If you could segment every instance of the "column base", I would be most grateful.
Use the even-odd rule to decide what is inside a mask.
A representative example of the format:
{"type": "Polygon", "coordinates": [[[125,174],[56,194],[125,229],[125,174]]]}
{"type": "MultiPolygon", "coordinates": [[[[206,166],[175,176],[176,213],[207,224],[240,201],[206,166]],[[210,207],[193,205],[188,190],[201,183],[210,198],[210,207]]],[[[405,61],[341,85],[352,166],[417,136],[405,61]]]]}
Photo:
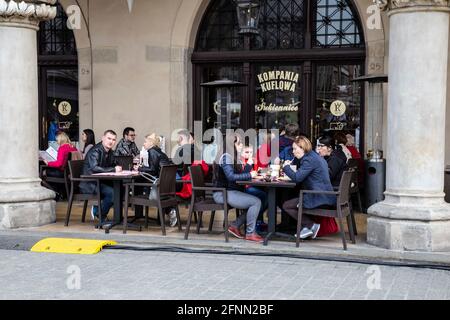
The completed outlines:
{"type": "Polygon", "coordinates": [[[36,227],[54,223],[56,222],[56,212],[55,210],[56,202],[52,200],[48,200],[46,201],[0,204],[0,229],[16,229],[21,228],[36,227]]]}
{"type": "Polygon", "coordinates": [[[402,206],[381,202],[368,209],[369,217],[367,223],[367,240],[369,244],[379,247],[392,250],[409,251],[438,252],[450,251],[450,219],[443,217],[450,215],[450,206],[445,203],[439,206],[421,207],[402,206]],[[416,212],[427,213],[426,216],[431,217],[441,217],[433,220],[429,219],[420,219],[403,218],[409,216],[411,212],[416,212]],[[394,212],[403,212],[403,217],[395,219],[392,217],[394,212]]]}
{"type": "Polygon", "coordinates": [[[53,200],[55,196],[54,192],[40,186],[40,180],[4,181],[0,181],[0,229],[14,229],[21,228],[36,227],[56,222],[56,202],[53,200]]]}

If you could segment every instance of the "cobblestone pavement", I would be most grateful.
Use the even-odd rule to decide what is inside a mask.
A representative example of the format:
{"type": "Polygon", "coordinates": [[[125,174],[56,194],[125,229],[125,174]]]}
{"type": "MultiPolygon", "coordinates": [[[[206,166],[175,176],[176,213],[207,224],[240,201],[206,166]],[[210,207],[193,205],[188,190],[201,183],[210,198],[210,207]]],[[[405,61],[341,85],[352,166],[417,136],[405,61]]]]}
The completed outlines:
{"type": "Polygon", "coordinates": [[[222,300],[336,299],[450,299],[450,271],[356,264],[271,257],[196,254],[161,252],[106,251],[94,256],[40,254],[21,251],[10,251],[0,250],[0,299],[153,299],[176,300],[180,299],[195,300],[224,299],[222,300]]]}

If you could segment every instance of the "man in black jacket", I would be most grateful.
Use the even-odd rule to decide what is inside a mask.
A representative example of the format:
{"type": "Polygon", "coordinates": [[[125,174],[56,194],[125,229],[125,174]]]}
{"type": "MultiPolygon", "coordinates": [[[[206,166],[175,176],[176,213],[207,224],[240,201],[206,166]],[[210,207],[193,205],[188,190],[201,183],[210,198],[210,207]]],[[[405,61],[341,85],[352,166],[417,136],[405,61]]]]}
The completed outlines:
{"type": "MultiPolygon", "coordinates": [[[[122,172],[122,167],[116,165],[112,149],[116,143],[117,134],[111,130],[107,130],[102,137],[102,142],[93,147],[86,156],[82,173],[82,175],[90,175],[99,173],[118,172],[122,172]]],[[[100,190],[102,199],[101,208],[101,222],[106,218],[109,211],[113,204],[114,194],[113,188],[109,185],[101,183],[100,190]]],[[[87,194],[95,194],[99,191],[95,182],[82,182],[79,187],[81,192],[87,194]]],[[[94,205],[91,209],[91,214],[93,218],[98,217],[98,207],[94,205]]]]}
{"type": "Polygon", "coordinates": [[[114,153],[115,156],[131,156],[135,157],[138,156],[140,152],[135,143],[136,135],[134,128],[128,127],[124,129],[123,134],[123,139],[120,140],[114,153]]]}

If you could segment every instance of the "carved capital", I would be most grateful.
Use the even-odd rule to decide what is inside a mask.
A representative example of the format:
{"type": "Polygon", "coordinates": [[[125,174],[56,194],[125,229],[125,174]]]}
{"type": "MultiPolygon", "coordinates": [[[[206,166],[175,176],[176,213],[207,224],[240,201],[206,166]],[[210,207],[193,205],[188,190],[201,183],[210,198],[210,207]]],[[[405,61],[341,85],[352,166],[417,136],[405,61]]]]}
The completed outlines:
{"type": "Polygon", "coordinates": [[[40,21],[50,20],[55,18],[57,13],[57,9],[54,5],[57,0],[0,0],[0,25],[19,27],[26,27],[38,30],[38,25],[40,21]]]}
{"type": "Polygon", "coordinates": [[[384,11],[388,10],[390,11],[402,9],[408,9],[408,11],[414,11],[414,9],[421,11],[426,10],[432,10],[434,9],[439,11],[444,9],[445,11],[449,9],[449,0],[374,0],[380,9],[380,10],[384,11]]]}

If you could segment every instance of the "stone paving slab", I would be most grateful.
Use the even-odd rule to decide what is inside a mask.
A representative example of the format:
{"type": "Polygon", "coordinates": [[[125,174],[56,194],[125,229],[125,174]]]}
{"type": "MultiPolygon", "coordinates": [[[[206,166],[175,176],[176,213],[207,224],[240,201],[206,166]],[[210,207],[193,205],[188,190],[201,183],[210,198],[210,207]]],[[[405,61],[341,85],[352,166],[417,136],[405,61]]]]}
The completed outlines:
{"type": "Polygon", "coordinates": [[[198,300],[305,300],[346,299],[357,300],[450,299],[450,272],[440,270],[420,269],[404,267],[372,266],[351,263],[315,261],[298,259],[283,259],[293,261],[289,264],[263,257],[250,257],[231,259],[227,256],[186,253],[133,252],[127,251],[105,251],[97,255],[91,256],[52,254],[10,250],[0,250],[0,299],[30,299],[99,300],[109,299],[198,300]],[[373,274],[369,272],[370,268],[378,268],[377,282],[372,281],[373,274]],[[345,270],[343,275],[335,270],[345,270]]]}

